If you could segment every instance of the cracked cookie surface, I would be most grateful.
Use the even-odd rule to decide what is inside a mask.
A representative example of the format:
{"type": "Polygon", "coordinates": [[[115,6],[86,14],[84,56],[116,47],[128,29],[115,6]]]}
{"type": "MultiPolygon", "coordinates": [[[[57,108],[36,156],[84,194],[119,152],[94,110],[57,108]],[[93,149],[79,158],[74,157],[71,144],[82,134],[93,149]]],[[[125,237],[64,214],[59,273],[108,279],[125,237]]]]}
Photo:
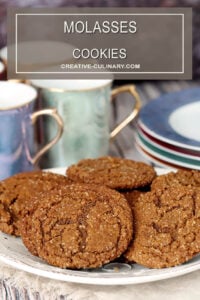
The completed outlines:
{"type": "Polygon", "coordinates": [[[142,162],[138,162],[130,160],[117,157],[110,157],[108,156],[95,159],[86,159],[82,160],[78,163],[68,168],[66,172],[67,176],[72,180],[76,182],[99,184],[104,185],[113,189],[118,189],[116,190],[125,189],[130,189],[134,188],[143,187],[150,184],[156,176],[155,170],[151,166],[146,164],[142,162]]]}
{"type": "MultiPolygon", "coordinates": [[[[6,233],[13,235],[20,236],[20,222],[22,217],[24,213],[24,209],[28,206],[31,201],[32,197],[37,195],[43,191],[49,191],[54,188],[58,185],[65,185],[71,182],[66,176],[40,171],[34,171],[32,172],[26,172],[17,174],[4,180],[0,182],[0,230],[6,233]]],[[[40,199],[38,196],[38,202],[40,199]]]]}
{"type": "Polygon", "coordinates": [[[126,259],[130,262],[134,261],[147,267],[152,268],[162,268],[175,266],[185,262],[192,258],[196,254],[200,252],[200,193],[198,188],[179,186],[177,187],[171,186],[164,190],[160,190],[148,192],[144,194],[141,194],[132,207],[134,216],[134,237],[127,251],[124,255],[126,259]]]}
{"type": "Polygon", "coordinates": [[[154,179],[151,185],[151,189],[154,190],[162,190],[166,189],[170,186],[175,186],[180,185],[185,186],[200,187],[200,171],[196,170],[179,170],[176,172],[172,172],[162,175],[159,176],[154,179]]]}
{"type": "Polygon", "coordinates": [[[45,201],[36,207],[33,205],[27,216],[23,218],[23,222],[22,239],[24,243],[32,253],[39,256],[50,264],[63,268],[70,268],[74,269],[99,267],[120,256],[127,248],[132,236],[133,225],[131,209],[126,200],[121,194],[108,188],[94,185],[80,184],[72,184],[67,187],[61,187],[57,190],[52,191],[46,195],[44,194],[45,201]]]}

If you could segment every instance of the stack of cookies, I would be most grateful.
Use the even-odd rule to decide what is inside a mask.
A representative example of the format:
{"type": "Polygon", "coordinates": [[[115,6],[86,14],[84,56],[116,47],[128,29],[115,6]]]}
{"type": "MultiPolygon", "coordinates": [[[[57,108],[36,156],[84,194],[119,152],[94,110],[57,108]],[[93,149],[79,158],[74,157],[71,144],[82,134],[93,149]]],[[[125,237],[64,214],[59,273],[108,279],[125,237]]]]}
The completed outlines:
{"type": "Polygon", "coordinates": [[[17,174],[5,180],[0,183],[0,230],[9,234],[21,237],[25,245],[31,253],[45,260],[49,264],[63,268],[79,269],[86,268],[96,268],[119,258],[131,263],[135,262],[151,268],[164,268],[178,265],[189,260],[200,251],[200,171],[180,171],[157,177],[153,168],[145,163],[114,157],[102,157],[97,159],[85,159],[67,169],[66,176],[39,171],[17,174]]]}

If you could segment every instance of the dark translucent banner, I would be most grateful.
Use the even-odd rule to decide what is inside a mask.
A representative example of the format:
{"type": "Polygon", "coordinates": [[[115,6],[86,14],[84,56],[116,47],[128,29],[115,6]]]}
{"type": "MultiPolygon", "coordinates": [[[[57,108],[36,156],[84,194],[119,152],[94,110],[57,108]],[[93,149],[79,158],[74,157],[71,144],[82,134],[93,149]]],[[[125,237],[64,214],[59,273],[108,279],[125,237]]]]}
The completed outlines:
{"type": "Polygon", "coordinates": [[[8,74],[9,78],[31,79],[36,78],[48,79],[53,78],[86,78],[90,79],[99,78],[132,79],[192,79],[192,9],[187,8],[63,8],[46,9],[42,8],[11,8],[8,14],[8,74]]]}

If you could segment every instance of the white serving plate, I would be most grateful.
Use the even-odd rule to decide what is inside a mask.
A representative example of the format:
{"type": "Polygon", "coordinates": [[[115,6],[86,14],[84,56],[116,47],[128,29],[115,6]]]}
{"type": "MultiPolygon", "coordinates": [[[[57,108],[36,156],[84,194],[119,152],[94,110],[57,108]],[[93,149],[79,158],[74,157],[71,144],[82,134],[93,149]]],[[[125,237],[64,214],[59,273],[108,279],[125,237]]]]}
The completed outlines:
{"type": "MultiPolygon", "coordinates": [[[[104,266],[104,267],[92,270],[78,270],[62,269],[49,265],[41,259],[30,254],[23,244],[21,238],[17,238],[0,232],[0,260],[16,269],[21,270],[40,276],[62,281],[87,284],[104,285],[122,285],[135,284],[156,281],[175,277],[192,272],[196,270],[200,269],[200,254],[188,262],[179,266],[170,268],[160,269],[149,269],[137,264],[133,264],[111,263],[104,266]]],[[[66,169],[62,168],[48,170],[57,173],[64,174],[66,169]]],[[[170,171],[167,169],[156,169],[159,174],[163,174],[170,171]]]]}

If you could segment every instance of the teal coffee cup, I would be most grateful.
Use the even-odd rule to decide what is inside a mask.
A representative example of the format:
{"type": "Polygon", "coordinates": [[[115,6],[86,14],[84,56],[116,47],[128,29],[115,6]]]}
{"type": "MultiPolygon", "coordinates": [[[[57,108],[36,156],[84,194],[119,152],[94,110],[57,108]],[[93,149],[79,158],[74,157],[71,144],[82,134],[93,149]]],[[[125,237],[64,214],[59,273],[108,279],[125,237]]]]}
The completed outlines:
{"type": "MultiPolygon", "coordinates": [[[[62,136],[56,145],[47,152],[42,158],[40,162],[42,168],[61,167],[68,166],[84,158],[94,158],[108,154],[110,140],[116,136],[125,126],[135,118],[138,113],[140,105],[140,99],[133,85],[122,86],[112,90],[112,80],[32,80],[31,84],[38,89],[40,97],[40,110],[49,107],[56,107],[64,122],[64,131],[62,136]],[[133,100],[133,108],[128,117],[124,120],[110,133],[109,127],[110,109],[111,101],[119,94],[126,92],[131,93],[133,100]]],[[[41,124],[40,140],[42,144],[47,143],[55,134],[56,129],[53,121],[49,118],[43,118],[44,124],[41,124]]]]}

